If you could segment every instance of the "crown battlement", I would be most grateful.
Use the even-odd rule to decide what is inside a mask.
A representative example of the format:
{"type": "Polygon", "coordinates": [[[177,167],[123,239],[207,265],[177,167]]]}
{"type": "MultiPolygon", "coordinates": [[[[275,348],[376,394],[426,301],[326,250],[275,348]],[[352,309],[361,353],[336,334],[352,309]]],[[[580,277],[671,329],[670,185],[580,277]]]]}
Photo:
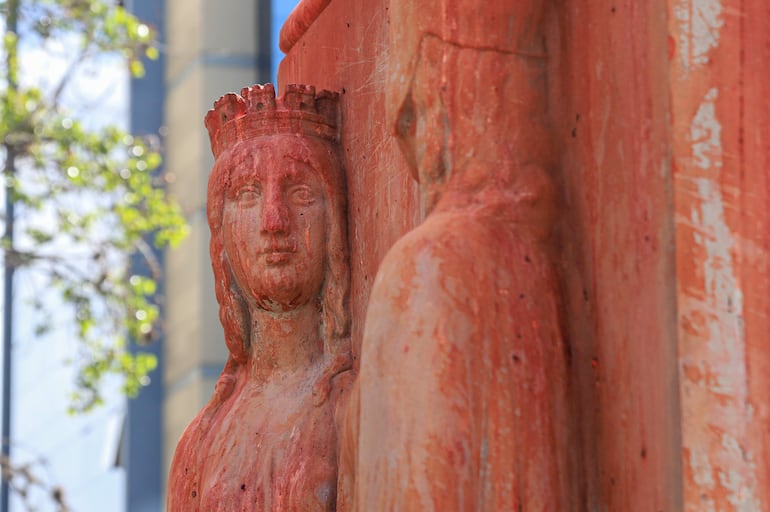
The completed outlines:
{"type": "Polygon", "coordinates": [[[274,88],[272,84],[250,86],[241,90],[241,94],[229,93],[219,98],[205,116],[205,125],[209,134],[212,152],[216,158],[227,148],[241,141],[262,136],[285,133],[303,134],[333,140],[337,139],[338,109],[339,94],[325,90],[316,93],[315,87],[306,85],[289,84],[283,96],[276,98],[274,88]]]}

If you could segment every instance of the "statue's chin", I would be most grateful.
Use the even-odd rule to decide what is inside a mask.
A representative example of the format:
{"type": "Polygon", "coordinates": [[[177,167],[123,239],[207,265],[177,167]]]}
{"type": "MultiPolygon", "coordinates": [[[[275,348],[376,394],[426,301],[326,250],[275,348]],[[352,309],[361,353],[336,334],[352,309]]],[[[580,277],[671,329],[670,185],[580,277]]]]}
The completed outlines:
{"type": "Polygon", "coordinates": [[[321,272],[313,273],[292,271],[264,272],[254,275],[247,286],[241,286],[242,292],[247,301],[258,308],[266,311],[279,313],[292,311],[308,304],[320,294],[324,276],[321,272]]]}

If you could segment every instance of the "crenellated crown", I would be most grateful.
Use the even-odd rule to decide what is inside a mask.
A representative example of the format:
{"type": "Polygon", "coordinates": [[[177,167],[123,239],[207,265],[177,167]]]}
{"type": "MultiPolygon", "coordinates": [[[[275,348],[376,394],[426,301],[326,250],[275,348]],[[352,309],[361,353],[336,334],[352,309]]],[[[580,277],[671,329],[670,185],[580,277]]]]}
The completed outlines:
{"type": "Polygon", "coordinates": [[[209,134],[212,152],[216,158],[227,148],[240,141],[267,135],[286,133],[308,135],[331,140],[337,140],[338,110],[338,94],[324,89],[317,93],[314,86],[289,84],[283,96],[276,98],[273,84],[266,84],[243,88],[241,94],[229,93],[219,98],[205,116],[205,124],[209,134]]]}

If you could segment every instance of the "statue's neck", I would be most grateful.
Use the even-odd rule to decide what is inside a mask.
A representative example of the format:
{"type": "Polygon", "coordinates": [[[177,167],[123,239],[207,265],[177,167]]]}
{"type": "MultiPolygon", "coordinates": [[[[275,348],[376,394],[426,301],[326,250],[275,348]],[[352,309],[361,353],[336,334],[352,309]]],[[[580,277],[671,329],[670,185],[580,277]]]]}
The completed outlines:
{"type": "Polygon", "coordinates": [[[313,302],[290,311],[277,313],[254,307],[251,312],[251,341],[250,376],[260,382],[264,382],[272,375],[278,373],[289,373],[302,368],[309,368],[323,354],[323,343],[320,332],[321,318],[319,309],[313,302]]]}

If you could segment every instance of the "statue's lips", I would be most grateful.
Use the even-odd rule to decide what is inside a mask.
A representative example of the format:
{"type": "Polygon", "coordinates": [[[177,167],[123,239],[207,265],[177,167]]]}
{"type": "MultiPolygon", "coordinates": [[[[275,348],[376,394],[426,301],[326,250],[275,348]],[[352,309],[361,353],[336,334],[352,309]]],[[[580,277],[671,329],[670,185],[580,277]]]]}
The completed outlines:
{"type": "Polygon", "coordinates": [[[279,265],[284,264],[289,262],[292,257],[296,252],[293,248],[281,248],[279,249],[270,249],[262,252],[261,255],[263,256],[266,263],[272,265],[279,265]]]}

